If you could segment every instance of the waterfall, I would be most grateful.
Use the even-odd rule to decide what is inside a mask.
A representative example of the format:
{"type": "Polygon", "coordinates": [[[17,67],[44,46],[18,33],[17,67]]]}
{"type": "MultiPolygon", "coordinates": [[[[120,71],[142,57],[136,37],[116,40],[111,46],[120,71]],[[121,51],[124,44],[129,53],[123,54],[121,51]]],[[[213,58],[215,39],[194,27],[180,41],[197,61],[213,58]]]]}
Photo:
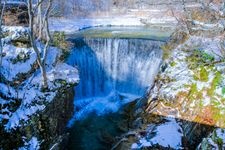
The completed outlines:
{"type": "MultiPolygon", "coordinates": [[[[75,92],[76,92],[75,103],[76,110],[81,110],[88,106],[91,102],[93,106],[94,97],[98,97],[98,101],[102,103],[100,110],[102,111],[103,107],[104,107],[106,99],[116,105],[118,101],[122,100],[126,101],[124,97],[128,95],[132,95],[137,97],[141,97],[144,94],[148,87],[152,85],[155,77],[157,75],[162,58],[162,51],[159,47],[164,43],[160,41],[137,39],[127,39],[93,38],[81,38],[79,39],[73,39],[74,46],[71,54],[68,59],[68,64],[75,66],[79,69],[80,78],[81,78],[79,85],[76,87],[75,92]],[[104,97],[100,101],[99,97],[104,97]]],[[[95,105],[97,105],[100,107],[99,103],[95,105]]]]}

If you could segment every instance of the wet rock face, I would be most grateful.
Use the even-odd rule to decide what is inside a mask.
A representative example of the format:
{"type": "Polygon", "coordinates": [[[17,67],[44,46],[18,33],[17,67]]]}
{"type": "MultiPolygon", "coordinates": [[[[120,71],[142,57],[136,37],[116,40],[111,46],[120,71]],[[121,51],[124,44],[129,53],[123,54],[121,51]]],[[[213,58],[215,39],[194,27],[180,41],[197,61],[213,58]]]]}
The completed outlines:
{"type": "Polygon", "coordinates": [[[74,111],[73,98],[74,100],[74,91],[73,87],[68,87],[70,88],[62,88],[58,93],[54,100],[49,104],[47,106],[46,110],[42,113],[36,117],[35,115],[34,119],[36,120],[37,119],[39,121],[31,122],[30,128],[32,129],[33,127],[33,131],[39,133],[36,135],[45,141],[41,144],[41,148],[45,149],[49,149],[55,143],[60,143],[63,138],[65,137],[61,137],[62,139],[59,137],[65,135],[65,131],[67,123],[72,116],[74,111]]]}

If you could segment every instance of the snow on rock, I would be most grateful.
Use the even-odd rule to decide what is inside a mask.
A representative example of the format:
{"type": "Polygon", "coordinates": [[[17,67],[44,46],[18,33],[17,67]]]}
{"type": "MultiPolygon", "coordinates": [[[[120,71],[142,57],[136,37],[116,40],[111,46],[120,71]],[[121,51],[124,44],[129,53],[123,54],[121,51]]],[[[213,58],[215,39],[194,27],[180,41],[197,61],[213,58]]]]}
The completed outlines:
{"type": "Polygon", "coordinates": [[[214,150],[225,149],[225,130],[220,128],[219,128],[215,130],[208,136],[209,137],[203,139],[201,143],[199,145],[197,149],[209,149],[214,150]]]}
{"type": "Polygon", "coordinates": [[[217,37],[212,38],[208,38],[204,37],[204,38],[196,36],[191,36],[184,44],[180,46],[180,48],[190,45],[188,46],[192,46],[192,48],[197,48],[195,49],[203,50],[208,53],[214,56],[216,60],[220,60],[223,55],[223,51],[221,51],[221,39],[217,37]]]}
{"type": "Polygon", "coordinates": [[[29,32],[29,28],[20,26],[3,26],[2,29],[3,35],[4,35],[6,36],[2,39],[3,41],[3,43],[7,43],[12,41],[13,40],[24,39],[28,39],[29,32]]]}
{"type": "Polygon", "coordinates": [[[51,102],[54,98],[56,96],[56,92],[50,92],[53,91],[57,91],[57,89],[61,87],[63,83],[57,83],[55,82],[59,79],[63,80],[68,84],[74,84],[79,82],[79,78],[77,69],[74,68],[65,64],[58,64],[56,67],[51,70],[47,71],[48,84],[50,91],[44,93],[40,91],[42,85],[41,81],[42,77],[40,73],[36,76],[32,76],[29,80],[24,83],[26,84],[15,92],[20,94],[19,95],[21,100],[21,104],[17,109],[17,110],[10,115],[7,124],[5,125],[5,129],[8,130],[14,129],[19,126],[20,126],[21,121],[25,121],[24,122],[28,121],[30,116],[34,115],[36,113],[45,109],[45,102],[51,102]]]}
{"type": "Polygon", "coordinates": [[[154,137],[150,140],[153,144],[158,144],[164,147],[170,147],[176,149],[180,149],[182,144],[181,142],[183,134],[181,128],[174,118],[168,118],[168,121],[170,121],[162,124],[163,125],[158,126],[155,132],[156,132],[156,136],[154,137]]]}
{"type": "Polygon", "coordinates": [[[183,137],[182,129],[179,124],[174,118],[168,118],[170,117],[166,118],[166,122],[159,125],[156,125],[152,131],[152,127],[149,128],[150,130],[146,132],[150,132],[145,137],[141,137],[138,142],[132,144],[131,149],[135,150],[138,149],[142,149],[146,147],[152,147],[155,145],[159,145],[162,147],[167,148],[169,147],[175,149],[182,149],[182,135],[183,137]]]}
{"type": "Polygon", "coordinates": [[[3,57],[1,73],[5,79],[7,79],[9,81],[13,81],[16,77],[17,75],[29,72],[36,61],[36,55],[34,51],[30,48],[17,47],[11,44],[12,41],[17,40],[28,40],[28,35],[29,31],[28,28],[24,27],[7,26],[3,26],[2,28],[3,34],[6,36],[2,39],[3,43],[3,57]]]}
{"type": "Polygon", "coordinates": [[[28,27],[18,26],[2,26],[2,32],[5,33],[6,32],[7,34],[7,32],[12,34],[13,33],[19,36],[23,35],[24,34],[28,34],[29,30],[29,28],[28,27]]]}
{"type": "Polygon", "coordinates": [[[24,147],[19,148],[19,150],[39,150],[40,148],[40,143],[36,137],[32,137],[30,141],[26,142],[25,143],[24,147]]]}
{"type": "Polygon", "coordinates": [[[16,90],[13,88],[5,84],[1,83],[0,82],[0,87],[1,91],[0,92],[8,95],[9,97],[12,96],[16,95],[16,90]]]}
{"type": "Polygon", "coordinates": [[[3,53],[5,53],[5,56],[3,57],[2,66],[3,71],[1,72],[2,74],[7,80],[12,81],[15,79],[18,74],[26,73],[30,71],[32,68],[32,64],[33,66],[36,61],[36,55],[34,51],[30,48],[19,48],[12,45],[5,45],[3,48],[3,53]]]}
{"type": "Polygon", "coordinates": [[[225,127],[225,117],[224,119],[225,109],[224,99],[225,97],[225,82],[224,73],[225,65],[220,55],[221,49],[219,45],[220,41],[219,37],[209,38],[204,38],[200,37],[192,36],[187,41],[180,45],[175,49],[171,51],[170,56],[166,59],[164,64],[165,68],[159,75],[157,79],[158,79],[149,99],[149,104],[147,111],[156,115],[165,116],[172,116],[183,120],[187,120],[191,122],[195,122],[223,128],[225,127]],[[155,99],[159,101],[151,101],[155,99]]]}
{"type": "Polygon", "coordinates": [[[198,31],[198,30],[202,30],[205,31],[203,30],[207,31],[212,30],[216,30],[214,29],[221,31],[222,32],[224,30],[225,26],[220,22],[213,24],[207,24],[204,22],[202,22],[195,20],[194,19],[192,23],[197,27],[193,27],[192,29],[198,31]]]}
{"type": "MultiPolygon", "coordinates": [[[[2,40],[8,41],[3,45],[3,54],[4,54],[2,62],[1,74],[9,84],[7,85],[4,83],[0,83],[0,104],[1,108],[4,108],[0,112],[0,124],[4,119],[4,127],[6,131],[9,131],[16,128],[26,124],[30,117],[37,113],[42,111],[46,108],[46,104],[52,101],[55,97],[59,89],[63,87],[69,87],[74,85],[79,82],[79,77],[77,69],[66,64],[58,61],[61,54],[61,52],[58,48],[50,47],[48,53],[46,62],[46,66],[48,82],[48,86],[49,90],[45,92],[41,92],[42,86],[42,76],[39,69],[38,69],[33,66],[36,62],[36,54],[32,48],[23,48],[14,46],[10,44],[13,39],[16,39],[28,33],[28,29],[21,27],[3,27],[3,31],[9,33],[7,37],[2,40]],[[15,79],[19,81],[17,86],[11,86],[15,83],[15,79]],[[21,80],[20,74],[23,76],[21,80]]],[[[38,49],[42,52],[44,45],[39,42],[37,42],[38,49]]]]}
{"type": "Polygon", "coordinates": [[[27,108],[28,107],[22,106],[16,110],[17,111],[13,113],[8,120],[8,122],[5,126],[5,128],[6,130],[15,129],[15,128],[20,126],[20,121],[25,121],[29,120],[29,117],[34,114],[38,111],[40,111],[44,109],[46,107],[43,105],[34,105],[36,106],[31,106],[27,108]]]}
{"type": "Polygon", "coordinates": [[[74,69],[73,67],[68,65],[64,63],[62,64],[57,64],[54,69],[53,69],[49,72],[48,73],[48,79],[49,81],[53,81],[57,79],[59,79],[63,80],[68,79],[66,80],[70,83],[78,83],[79,81],[79,79],[78,70],[74,69]]]}
{"type": "MultiPolygon", "coordinates": [[[[221,60],[221,50],[219,37],[207,38],[192,36],[188,40],[171,51],[169,55],[164,62],[162,69],[158,76],[154,87],[151,91],[151,93],[146,111],[151,114],[159,116],[170,117],[197,123],[224,128],[225,126],[224,121],[225,107],[224,102],[225,94],[224,90],[225,84],[224,72],[225,66],[224,60],[221,60]]],[[[167,119],[167,121],[158,125],[154,124],[149,124],[149,128],[147,136],[138,135],[134,137],[139,137],[139,141],[132,144],[131,149],[141,149],[144,147],[159,147],[177,149],[182,149],[182,138],[183,134],[180,126],[184,126],[183,122],[178,124],[175,119],[167,119]]],[[[225,138],[224,137],[224,129],[218,129],[207,138],[202,141],[200,149],[224,149],[225,138]]]]}

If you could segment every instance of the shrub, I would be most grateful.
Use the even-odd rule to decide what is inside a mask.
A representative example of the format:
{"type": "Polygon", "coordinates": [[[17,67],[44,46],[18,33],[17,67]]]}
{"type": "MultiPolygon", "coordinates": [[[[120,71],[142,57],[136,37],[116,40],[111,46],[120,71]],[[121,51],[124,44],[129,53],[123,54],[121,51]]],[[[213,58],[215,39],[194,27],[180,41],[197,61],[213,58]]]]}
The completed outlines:
{"type": "Polygon", "coordinates": [[[66,36],[64,32],[54,32],[53,37],[53,45],[61,49],[63,54],[60,59],[63,60],[69,55],[69,42],[66,41],[66,36]]]}
{"type": "Polygon", "coordinates": [[[208,71],[204,68],[206,67],[201,66],[199,71],[197,71],[194,75],[194,79],[197,80],[204,82],[207,82],[209,80],[209,76],[208,78],[209,74],[208,71]]]}

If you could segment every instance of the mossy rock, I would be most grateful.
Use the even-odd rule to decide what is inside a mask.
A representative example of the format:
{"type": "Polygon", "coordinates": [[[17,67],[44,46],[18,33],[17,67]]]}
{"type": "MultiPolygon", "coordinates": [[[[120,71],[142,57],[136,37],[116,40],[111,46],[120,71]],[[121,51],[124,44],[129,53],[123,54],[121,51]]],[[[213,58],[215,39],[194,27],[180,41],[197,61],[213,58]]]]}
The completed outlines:
{"type": "Polygon", "coordinates": [[[209,78],[209,73],[205,67],[201,66],[200,69],[201,70],[195,71],[194,78],[196,80],[198,80],[202,82],[208,82],[209,78]]]}
{"type": "Polygon", "coordinates": [[[70,52],[70,48],[71,44],[70,42],[66,40],[66,36],[64,32],[54,32],[53,37],[53,43],[52,41],[53,46],[60,48],[62,50],[62,54],[59,59],[62,61],[63,61],[69,56],[70,52]]]}
{"type": "Polygon", "coordinates": [[[193,70],[199,67],[203,66],[207,66],[209,67],[214,66],[213,61],[214,63],[215,57],[212,55],[207,53],[202,50],[194,49],[196,50],[191,51],[190,55],[186,58],[186,60],[188,63],[188,65],[189,69],[193,70]]]}
{"type": "Polygon", "coordinates": [[[218,70],[215,74],[215,76],[213,80],[212,81],[210,88],[208,88],[207,93],[209,96],[213,96],[215,92],[217,86],[221,83],[222,79],[222,75],[218,70]]]}

